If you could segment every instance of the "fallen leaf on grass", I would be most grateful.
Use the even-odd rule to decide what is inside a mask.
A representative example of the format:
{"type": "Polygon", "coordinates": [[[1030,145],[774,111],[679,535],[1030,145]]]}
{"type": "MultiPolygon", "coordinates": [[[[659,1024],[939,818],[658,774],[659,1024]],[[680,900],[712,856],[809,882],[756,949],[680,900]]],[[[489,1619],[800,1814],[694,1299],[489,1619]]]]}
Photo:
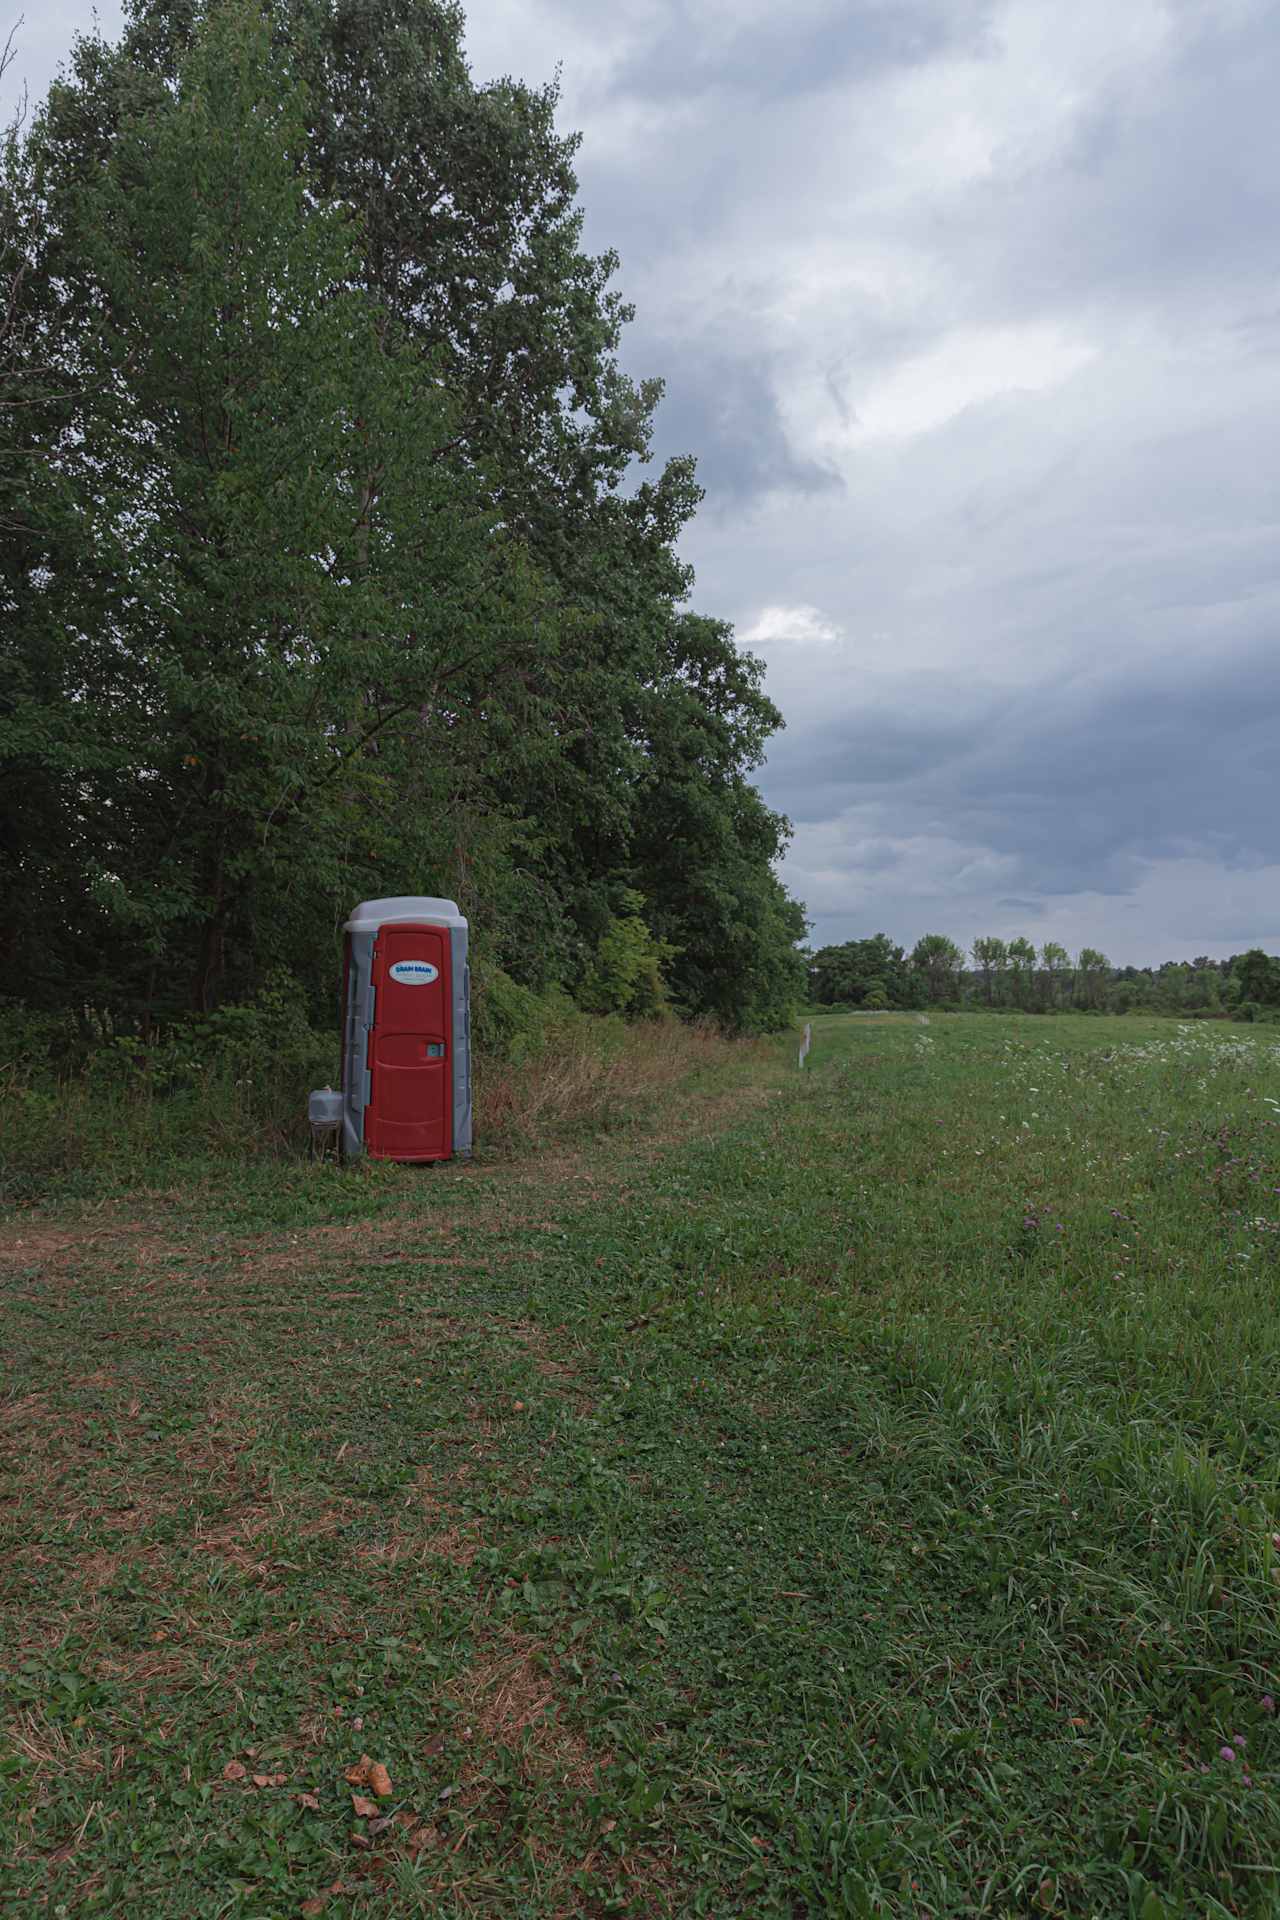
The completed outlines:
{"type": "Polygon", "coordinates": [[[254,1786],[260,1788],[267,1788],[280,1786],[285,1784],[287,1780],[287,1775],[283,1773],[274,1773],[272,1774],[256,1774],[252,1776],[254,1786]]]}
{"type": "Polygon", "coordinates": [[[309,1918],[322,1914],[326,1907],[328,1899],[324,1896],[315,1896],[304,1901],[301,1906],[300,1914],[309,1918]]]}
{"type": "Polygon", "coordinates": [[[388,1769],[381,1763],[374,1761],[366,1754],[361,1756],[359,1762],[345,1770],[344,1777],[348,1784],[355,1786],[369,1786],[378,1797],[388,1797],[393,1791],[388,1769]]]}
{"type": "Polygon", "coordinates": [[[229,1781],[237,1781],[246,1777],[247,1768],[237,1760],[232,1760],[225,1765],[222,1774],[222,1779],[229,1781]]]}
{"type": "Polygon", "coordinates": [[[353,1813],[360,1818],[370,1818],[375,1816],[377,1812],[376,1803],[363,1796],[356,1794],[351,1794],[353,1813]]]}
{"type": "Polygon", "coordinates": [[[320,1803],[318,1797],[312,1792],[302,1792],[297,1796],[298,1804],[305,1808],[315,1811],[319,1811],[320,1803]]]}

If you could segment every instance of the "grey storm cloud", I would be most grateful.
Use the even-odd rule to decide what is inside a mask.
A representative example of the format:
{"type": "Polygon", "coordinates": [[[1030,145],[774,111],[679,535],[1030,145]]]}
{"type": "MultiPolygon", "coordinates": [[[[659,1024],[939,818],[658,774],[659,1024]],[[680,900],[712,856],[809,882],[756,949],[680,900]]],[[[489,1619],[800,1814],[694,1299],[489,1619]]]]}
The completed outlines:
{"type": "Polygon", "coordinates": [[[990,6],[947,0],[875,0],[825,9],[744,9],[736,22],[721,8],[687,3],[666,9],[647,44],[626,66],[623,82],[626,93],[667,101],[714,92],[751,102],[783,99],[832,88],[907,64],[939,58],[956,47],[979,45],[990,15],[990,6]]]}
{"type": "Polygon", "coordinates": [[[983,845],[1012,863],[1010,873],[1043,894],[1128,892],[1139,864],[1206,852],[1225,866],[1252,870],[1280,863],[1280,815],[1275,806],[1276,744],[1280,729],[1280,650],[1268,642],[1224,665],[1209,661],[1162,685],[1156,674],[1129,675],[1086,690],[1049,686],[975,703],[972,688],[941,683],[919,689],[914,712],[869,708],[780,742],[771,759],[771,793],[801,828],[855,809],[905,835],[940,829],[958,843],[983,845]]]}
{"type": "Polygon", "coordinates": [[[803,495],[842,490],[842,475],[828,463],[808,457],[791,442],[780,415],[767,358],[740,355],[709,342],[665,341],[659,337],[653,341],[653,362],[662,369],[666,400],[655,429],[654,457],[695,452],[700,483],[705,490],[708,512],[726,512],[762,495],[784,493],[803,495]]]}
{"type": "MultiPolygon", "coordinates": [[[[629,371],[666,379],[654,454],[695,453],[708,501],[685,539],[700,608],[734,620],[787,720],[759,778],[796,827],[784,871],[824,941],[883,928],[898,937],[1026,932],[1140,961],[1280,942],[1280,821],[1275,772],[1280,689],[1280,289],[1274,240],[1280,157],[1280,14],[1263,0],[789,0],[470,0],[467,39],[476,77],[561,78],[561,125],[583,131],[578,161],[588,246],[620,253],[619,288],[637,309],[623,349],[629,371]]],[[[50,0],[26,27],[26,78],[40,93],[90,0],[50,0]]]]}

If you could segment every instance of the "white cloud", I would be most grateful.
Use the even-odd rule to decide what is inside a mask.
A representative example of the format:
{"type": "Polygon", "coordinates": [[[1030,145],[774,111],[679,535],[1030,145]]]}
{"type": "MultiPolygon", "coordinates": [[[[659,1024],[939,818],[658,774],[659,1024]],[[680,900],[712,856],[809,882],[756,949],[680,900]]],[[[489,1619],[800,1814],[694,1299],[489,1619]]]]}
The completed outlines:
{"type": "Polygon", "coordinates": [[[878,381],[873,381],[865,398],[855,404],[854,418],[840,436],[847,448],[868,439],[909,437],[934,430],[967,409],[1000,396],[1041,391],[1061,384],[1096,356],[1097,349],[1084,340],[1072,340],[1062,329],[1046,324],[956,333],[922,354],[901,362],[878,381]]]}
{"type": "Polygon", "coordinates": [[[840,629],[812,606],[771,606],[763,609],[751,625],[740,630],[739,637],[744,644],[766,655],[775,649],[798,646],[828,648],[839,643],[843,637],[840,629]]]}

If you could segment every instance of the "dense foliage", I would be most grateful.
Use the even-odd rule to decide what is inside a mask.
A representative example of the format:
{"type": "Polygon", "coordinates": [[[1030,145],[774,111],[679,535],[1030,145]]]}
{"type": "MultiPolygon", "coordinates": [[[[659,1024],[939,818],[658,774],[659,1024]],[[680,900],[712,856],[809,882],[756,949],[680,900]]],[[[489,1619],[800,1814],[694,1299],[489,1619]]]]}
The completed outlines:
{"type": "Polygon", "coordinates": [[[925,935],[909,953],[882,934],[821,948],[809,958],[809,992],[818,1006],[879,1009],[971,1005],[1028,1012],[1155,1012],[1228,1016],[1242,1021],[1280,1019],[1280,959],[1255,949],[1219,962],[1202,955],[1189,962],[1167,962],[1157,968],[1114,967],[1098,949],[1086,947],[1073,959],[1061,944],[1047,941],[1039,950],[1026,938],[981,937],[973,942],[969,965],[960,946],[942,934],[925,935]]]}
{"type": "Polygon", "coordinates": [[[610,285],[616,261],[582,251],[572,139],[555,130],[556,90],[473,83],[462,55],[462,14],[445,0],[133,0],[119,46],[85,38],[24,136],[9,139],[0,186],[5,326],[0,339],[0,932],[10,993],[113,1033],[149,1032],[292,980],[314,1017],[331,1011],[340,920],[358,898],[408,891],[456,896],[474,924],[481,974],[611,1011],[676,1009],[750,1031],[784,1024],[804,981],[795,946],[804,922],[773,873],[787,829],[749,783],[778,715],[727,625],[694,613],[676,543],[700,496],[689,459],[641,479],[660,382],[632,383],[617,360],[628,311],[610,285]]]}

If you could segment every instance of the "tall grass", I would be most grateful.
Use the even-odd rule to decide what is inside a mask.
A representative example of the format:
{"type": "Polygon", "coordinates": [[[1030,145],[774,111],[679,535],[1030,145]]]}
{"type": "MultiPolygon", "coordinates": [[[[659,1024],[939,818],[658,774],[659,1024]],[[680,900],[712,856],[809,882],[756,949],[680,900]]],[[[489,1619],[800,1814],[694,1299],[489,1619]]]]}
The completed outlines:
{"type": "Polygon", "coordinates": [[[693,1073],[722,1064],[741,1043],[730,1042],[708,1026],[687,1026],[672,1018],[629,1025],[620,1019],[574,1014],[552,1029],[540,1051],[520,1064],[479,1061],[476,1084],[478,1134],[490,1143],[527,1145],[566,1129],[604,1130],[653,1105],[693,1073]]]}
{"type": "MultiPolygon", "coordinates": [[[[165,1183],[254,1159],[303,1160],[314,1150],[306,1115],[307,1092],[333,1078],[333,1045],[324,1037],[309,1035],[272,1057],[191,1059],[177,1068],[168,1056],[149,1062],[114,1053],[76,1073],[57,1076],[42,1066],[12,1061],[0,1069],[0,1209],[28,1206],[61,1196],[85,1198],[165,1183]]],[[[680,1081],[727,1058],[735,1045],[708,1028],[684,1025],[673,1019],[637,1024],[565,1010],[545,1027],[518,1062],[481,1055],[475,1063],[476,1134],[479,1150],[527,1147],[569,1130],[604,1130],[650,1107],[680,1081]]]]}

